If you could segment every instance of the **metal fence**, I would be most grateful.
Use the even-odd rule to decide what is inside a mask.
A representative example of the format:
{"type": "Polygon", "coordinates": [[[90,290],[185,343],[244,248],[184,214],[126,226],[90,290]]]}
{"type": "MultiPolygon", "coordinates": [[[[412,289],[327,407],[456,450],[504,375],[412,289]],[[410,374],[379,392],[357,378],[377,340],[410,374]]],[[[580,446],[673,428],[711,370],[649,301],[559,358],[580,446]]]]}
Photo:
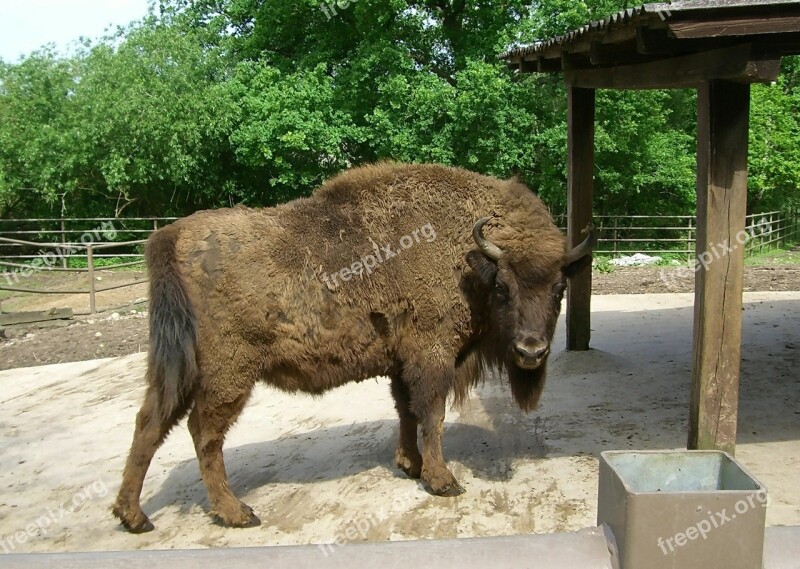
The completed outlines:
{"type": "MultiPolygon", "coordinates": [[[[696,215],[682,215],[680,216],[595,216],[594,221],[598,231],[598,244],[595,250],[595,256],[614,257],[639,253],[656,256],[666,256],[676,258],[685,258],[688,263],[693,263],[696,254],[695,241],[697,237],[696,215]]],[[[800,241],[800,210],[785,212],[776,211],[746,215],[746,228],[745,251],[748,256],[764,253],[775,248],[800,241]]],[[[562,228],[566,228],[566,219],[562,216],[557,219],[562,228]]]]}
{"type": "Polygon", "coordinates": [[[175,221],[177,217],[142,217],[140,218],[74,218],[52,219],[0,219],[0,260],[7,261],[11,259],[18,261],[26,259],[35,259],[41,257],[40,248],[49,245],[59,245],[62,250],[72,247],[76,249],[70,256],[62,255],[60,262],[63,268],[67,268],[69,260],[76,261],[83,258],[85,263],[86,256],[80,247],[88,243],[115,243],[116,247],[107,247],[94,258],[141,258],[141,245],[133,246],[118,242],[143,241],[155,230],[175,221]]]}
{"type": "MultiPolygon", "coordinates": [[[[0,290],[36,294],[88,294],[90,314],[97,311],[97,293],[137,285],[147,280],[141,277],[125,283],[98,287],[95,273],[101,269],[118,269],[143,265],[143,245],[151,232],[174,221],[174,217],[145,218],[88,218],[0,220],[0,290]],[[39,289],[26,286],[24,280],[34,272],[86,273],[88,286],[84,289],[39,289]]],[[[696,221],[695,215],[678,216],[598,216],[594,218],[599,231],[599,237],[595,255],[613,257],[638,253],[685,258],[690,265],[695,257],[696,221]]],[[[771,212],[747,215],[745,248],[748,255],[763,253],[779,246],[800,241],[800,209],[790,212],[771,212]]],[[[565,221],[563,216],[556,220],[563,228],[565,221]]]]}
{"type": "Polygon", "coordinates": [[[0,290],[36,294],[88,294],[89,314],[97,312],[97,294],[146,282],[144,278],[132,279],[128,282],[106,286],[99,286],[95,274],[100,268],[108,270],[144,266],[142,247],[150,233],[178,218],[160,217],[156,218],[85,218],[0,220],[0,268],[2,275],[0,290]],[[84,273],[87,277],[87,287],[79,289],[69,288],[33,288],[24,285],[26,278],[37,272],[84,273]]]}

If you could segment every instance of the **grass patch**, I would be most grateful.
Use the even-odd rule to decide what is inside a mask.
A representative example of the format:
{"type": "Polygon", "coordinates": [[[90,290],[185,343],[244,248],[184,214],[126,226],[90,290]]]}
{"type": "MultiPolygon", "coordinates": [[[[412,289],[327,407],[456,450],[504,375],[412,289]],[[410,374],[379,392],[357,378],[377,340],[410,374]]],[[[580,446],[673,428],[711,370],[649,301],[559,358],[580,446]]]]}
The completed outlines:
{"type": "Polygon", "coordinates": [[[796,264],[800,265],[800,244],[787,244],[786,246],[750,256],[745,259],[746,266],[759,266],[779,264],[784,265],[796,264]]]}
{"type": "Polygon", "coordinates": [[[689,262],[686,253],[663,253],[658,255],[662,259],[656,263],[656,266],[665,267],[687,267],[689,262]]]}
{"type": "Polygon", "coordinates": [[[603,256],[594,258],[593,269],[596,271],[605,274],[612,273],[616,269],[615,265],[611,263],[611,257],[606,257],[603,256]]]}
{"type": "MultiPolygon", "coordinates": [[[[135,261],[136,259],[129,257],[103,257],[94,259],[94,265],[95,269],[107,269],[112,268],[117,265],[135,261]]],[[[85,257],[70,257],[68,260],[68,264],[69,268],[88,268],[88,262],[85,257]]],[[[144,267],[144,263],[120,268],[115,270],[125,271],[126,270],[142,270],[144,267]]]]}

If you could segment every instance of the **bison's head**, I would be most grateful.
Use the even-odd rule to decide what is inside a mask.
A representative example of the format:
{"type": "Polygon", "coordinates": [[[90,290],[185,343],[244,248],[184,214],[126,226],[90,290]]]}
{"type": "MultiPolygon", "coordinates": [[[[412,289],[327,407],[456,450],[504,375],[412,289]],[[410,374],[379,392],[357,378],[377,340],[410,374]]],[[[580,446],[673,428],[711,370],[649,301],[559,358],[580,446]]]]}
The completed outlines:
{"type": "Polygon", "coordinates": [[[473,237],[479,249],[468,252],[466,259],[479,281],[477,289],[481,297],[483,327],[487,337],[484,344],[489,353],[484,356],[491,362],[507,369],[514,397],[524,411],[535,408],[544,385],[547,358],[551,349],[551,343],[567,283],[567,277],[591,251],[595,241],[593,226],[587,228],[588,235],[583,243],[564,253],[563,239],[541,244],[541,254],[537,255],[537,250],[506,252],[483,236],[483,228],[490,218],[482,218],[473,226],[473,237]]]}

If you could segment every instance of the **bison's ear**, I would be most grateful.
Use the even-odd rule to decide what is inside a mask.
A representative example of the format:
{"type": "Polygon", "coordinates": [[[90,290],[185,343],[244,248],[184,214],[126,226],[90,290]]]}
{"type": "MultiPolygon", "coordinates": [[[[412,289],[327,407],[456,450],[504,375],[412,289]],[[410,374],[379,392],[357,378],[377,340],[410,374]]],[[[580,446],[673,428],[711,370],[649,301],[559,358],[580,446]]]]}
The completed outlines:
{"type": "Polygon", "coordinates": [[[478,276],[482,283],[486,285],[493,285],[494,283],[497,272],[497,265],[482,253],[475,250],[471,250],[466,255],[466,260],[468,264],[478,276]]]}

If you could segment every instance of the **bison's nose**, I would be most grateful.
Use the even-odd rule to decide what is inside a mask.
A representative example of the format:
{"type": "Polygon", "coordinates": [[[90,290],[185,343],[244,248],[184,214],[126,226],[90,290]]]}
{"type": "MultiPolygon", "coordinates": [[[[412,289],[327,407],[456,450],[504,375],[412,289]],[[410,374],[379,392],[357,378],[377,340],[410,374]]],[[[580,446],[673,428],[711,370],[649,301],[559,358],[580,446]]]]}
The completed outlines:
{"type": "Polygon", "coordinates": [[[549,343],[541,342],[533,343],[517,342],[514,347],[515,354],[519,365],[526,368],[538,366],[549,352],[550,347],[549,343]]]}

